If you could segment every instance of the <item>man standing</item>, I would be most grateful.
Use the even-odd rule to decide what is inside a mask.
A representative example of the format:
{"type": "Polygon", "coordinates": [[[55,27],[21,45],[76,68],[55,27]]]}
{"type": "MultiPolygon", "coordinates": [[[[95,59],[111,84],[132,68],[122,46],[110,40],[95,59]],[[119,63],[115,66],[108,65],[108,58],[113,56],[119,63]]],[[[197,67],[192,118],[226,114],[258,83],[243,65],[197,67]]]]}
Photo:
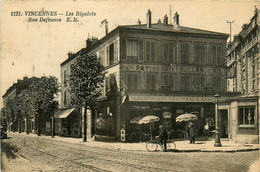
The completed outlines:
{"type": "Polygon", "coordinates": [[[189,132],[190,140],[190,144],[195,144],[195,128],[193,123],[191,121],[189,124],[189,132]]]}

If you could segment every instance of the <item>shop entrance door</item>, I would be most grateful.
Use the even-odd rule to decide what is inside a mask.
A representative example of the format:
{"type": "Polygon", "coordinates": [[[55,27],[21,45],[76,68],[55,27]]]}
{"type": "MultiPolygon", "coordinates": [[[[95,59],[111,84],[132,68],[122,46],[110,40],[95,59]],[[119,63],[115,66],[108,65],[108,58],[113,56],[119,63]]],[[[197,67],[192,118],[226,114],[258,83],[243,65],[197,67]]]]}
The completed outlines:
{"type": "Polygon", "coordinates": [[[226,109],[222,109],[224,110],[219,110],[219,127],[220,137],[223,138],[228,138],[228,110],[226,109]]]}

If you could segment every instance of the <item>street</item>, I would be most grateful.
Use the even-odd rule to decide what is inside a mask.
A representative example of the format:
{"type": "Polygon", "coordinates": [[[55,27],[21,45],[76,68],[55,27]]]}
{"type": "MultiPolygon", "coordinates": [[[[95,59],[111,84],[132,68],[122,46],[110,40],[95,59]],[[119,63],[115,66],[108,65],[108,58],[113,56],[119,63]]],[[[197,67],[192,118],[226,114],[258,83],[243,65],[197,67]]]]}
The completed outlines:
{"type": "Polygon", "coordinates": [[[183,153],[177,152],[159,152],[137,151],[132,151],[107,149],[79,144],[47,139],[39,137],[31,137],[29,136],[10,133],[9,138],[1,141],[2,159],[2,171],[208,171],[228,171],[232,172],[247,171],[251,164],[258,159],[258,151],[228,153],[220,152],[187,152],[183,153]]]}

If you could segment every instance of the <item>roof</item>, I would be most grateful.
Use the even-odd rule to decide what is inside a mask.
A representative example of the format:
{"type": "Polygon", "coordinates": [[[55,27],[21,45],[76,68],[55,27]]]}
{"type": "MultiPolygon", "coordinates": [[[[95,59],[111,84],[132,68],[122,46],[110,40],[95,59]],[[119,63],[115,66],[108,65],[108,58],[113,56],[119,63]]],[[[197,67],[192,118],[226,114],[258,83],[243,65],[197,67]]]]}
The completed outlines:
{"type": "Polygon", "coordinates": [[[131,29],[136,30],[145,31],[149,31],[171,33],[176,33],[193,34],[197,34],[209,36],[219,36],[222,38],[226,39],[228,38],[228,34],[217,32],[210,31],[199,29],[192,28],[188,27],[180,26],[180,29],[174,29],[173,25],[171,24],[167,25],[167,26],[163,24],[153,24],[152,23],[151,28],[147,28],[147,26],[146,24],[142,24],[140,25],[124,25],[116,27],[115,29],[110,32],[96,43],[90,47],[88,49],[84,48],[80,50],[69,58],[68,58],[61,63],[61,67],[68,63],[69,62],[74,59],[78,56],[80,52],[82,53],[89,52],[91,51],[110,38],[120,31],[131,29]]]}
{"type": "Polygon", "coordinates": [[[141,24],[143,25],[132,25],[120,26],[118,27],[128,28],[139,29],[155,31],[161,31],[177,33],[185,33],[202,34],[206,34],[222,36],[228,36],[228,34],[217,32],[205,30],[192,28],[189,27],[179,26],[180,29],[175,29],[172,24],[168,24],[167,26],[163,24],[153,24],[152,23],[151,28],[147,28],[147,25],[145,24],[141,24]]]}
{"type": "Polygon", "coordinates": [[[54,118],[60,118],[58,119],[66,118],[76,109],[74,108],[70,108],[72,109],[68,109],[60,110],[54,114],[54,118]]]}

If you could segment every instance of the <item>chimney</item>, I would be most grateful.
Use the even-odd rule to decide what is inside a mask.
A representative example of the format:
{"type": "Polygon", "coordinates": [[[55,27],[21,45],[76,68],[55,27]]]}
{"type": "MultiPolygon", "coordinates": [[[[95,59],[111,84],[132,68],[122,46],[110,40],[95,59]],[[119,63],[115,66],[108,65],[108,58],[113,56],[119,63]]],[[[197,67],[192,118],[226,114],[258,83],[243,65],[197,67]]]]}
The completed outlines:
{"type": "Polygon", "coordinates": [[[141,25],[141,22],[139,18],[137,24],[140,25],[141,25]]]}
{"type": "Polygon", "coordinates": [[[150,8],[147,12],[147,28],[151,28],[151,13],[150,8]]]}
{"type": "Polygon", "coordinates": [[[178,12],[176,12],[173,18],[174,22],[173,25],[173,29],[178,30],[180,30],[179,20],[179,16],[178,12]]]}
{"type": "Polygon", "coordinates": [[[168,19],[167,15],[165,15],[163,20],[163,24],[166,26],[168,26],[168,19]]]}
{"type": "Polygon", "coordinates": [[[86,41],[86,49],[87,49],[91,46],[92,42],[91,38],[88,38],[86,41]]]}
{"type": "Polygon", "coordinates": [[[70,58],[75,54],[72,52],[68,52],[67,56],[68,54],[68,58],[70,58]]]}
{"type": "Polygon", "coordinates": [[[100,27],[104,25],[105,25],[105,35],[109,34],[108,33],[108,23],[106,19],[104,19],[101,23],[100,27]]]}

